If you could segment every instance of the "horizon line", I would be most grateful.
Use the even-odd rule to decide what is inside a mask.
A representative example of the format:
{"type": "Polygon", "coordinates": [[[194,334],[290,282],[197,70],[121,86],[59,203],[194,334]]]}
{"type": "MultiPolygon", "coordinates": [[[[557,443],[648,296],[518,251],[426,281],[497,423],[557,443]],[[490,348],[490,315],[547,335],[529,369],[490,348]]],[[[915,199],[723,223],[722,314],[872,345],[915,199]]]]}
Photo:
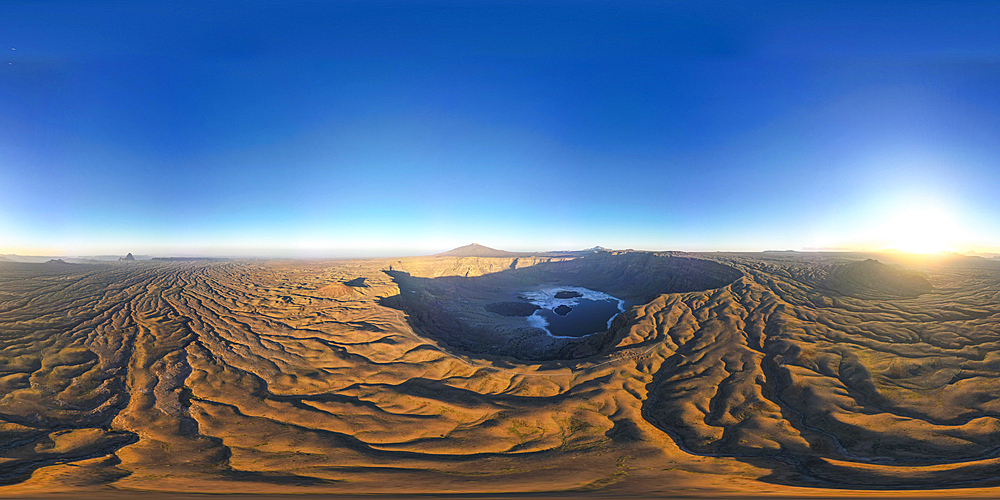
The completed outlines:
{"type": "MultiPolygon", "coordinates": [[[[333,254],[315,253],[311,255],[301,255],[276,253],[270,254],[202,253],[198,252],[184,253],[143,253],[135,254],[128,252],[122,254],[106,253],[84,254],[56,253],[20,253],[14,252],[0,253],[0,262],[5,258],[54,259],[64,258],[102,262],[115,262],[117,258],[123,258],[130,254],[138,261],[166,259],[178,259],[275,260],[336,260],[434,257],[465,246],[432,253],[405,253],[397,254],[357,253],[333,254]]],[[[728,250],[690,250],[668,249],[609,248],[597,246],[591,248],[572,250],[567,249],[526,251],[509,251],[510,256],[493,256],[488,258],[496,258],[565,253],[578,253],[587,251],[706,254],[765,254],[795,253],[816,254],[830,253],[839,254],[899,254],[928,256],[945,255],[977,256],[989,258],[1000,257],[1000,252],[967,250],[963,251],[944,250],[927,252],[908,251],[894,248],[879,249],[823,248],[809,247],[798,249],[728,250]]],[[[484,256],[464,256],[458,255],[457,258],[468,257],[484,258],[484,256]]],[[[489,247],[485,247],[494,250],[507,251],[489,247]]]]}

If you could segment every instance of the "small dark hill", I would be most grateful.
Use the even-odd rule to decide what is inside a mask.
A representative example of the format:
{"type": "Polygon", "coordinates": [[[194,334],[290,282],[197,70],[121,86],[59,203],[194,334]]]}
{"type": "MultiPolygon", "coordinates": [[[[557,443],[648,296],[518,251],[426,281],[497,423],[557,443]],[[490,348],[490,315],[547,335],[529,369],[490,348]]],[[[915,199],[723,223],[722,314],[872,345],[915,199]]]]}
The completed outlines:
{"type": "Polygon", "coordinates": [[[525,254],[498,250],[475,243],[457,248],[452,250],[434,255],[438,257],[517,257],[525,254]]]}
{"type": "Polygon", "coordinates": [[[345,285],[352,287],[357,287],[368,288],[369,286],[365,283],[366,279],[365,277],[359,277],[344,282],[345,285]]]}
{"type": "Polygon", "coordinates": [[[334,283],[325,286],[316,290],[322,295],[337,298],[349,298],[354,297],[364,293],[361,289],[370,288],[365,282],[366,277],[358,277],[347,281],[334,283]]]}
{"type": "Polygon", "coordinates": [[[134,256],[130,253],[129,253],[124,257],[122,257],[118,260],[121,261],[135,261],[135,260],[134,256]]]}
{"type": "Polygon", "coordinates": [[[60,259],[51,259],[45,263],[50,264],[61,264],[65,265],[67,264],[64,260],[60,259]]]}
{"type": "Polygon", "coordinates": [[[823,284],[827,287],[842,294],[861,297],[914,297],[932,290],[930,282],[922,276],[898,266],[892,266],[884,264],[873,258],[835,267],[823,284]]]}

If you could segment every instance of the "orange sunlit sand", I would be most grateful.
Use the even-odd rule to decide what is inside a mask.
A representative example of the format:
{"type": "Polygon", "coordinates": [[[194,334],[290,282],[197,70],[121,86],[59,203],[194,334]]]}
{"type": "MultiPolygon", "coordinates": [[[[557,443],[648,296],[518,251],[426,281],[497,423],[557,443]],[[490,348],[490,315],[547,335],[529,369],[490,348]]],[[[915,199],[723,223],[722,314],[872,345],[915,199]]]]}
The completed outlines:
{"type": "Polygon", "coordinates": [[[230,493],[236,479],[243,494],[457,494],[571,492],[575,495],[702,496],[854,496],[869,488],[934,488],[941,498],[991,487],[997,421],[997,304],[988,297],[1000,291],[1000,264],[991,259],[944,254],[932,258],[899,254],[802,253],[704,254],[596,250],[522,254],[472,246],[439,256],[345,261],[173,260],[94,263],[0,263],[0,325],[7,334],[3,357],[5,439],[21,444],[6,450],[7,496],[62,492],[96,496],[122,491],[230,493]],[[629,307],[604,333],[556,339],[531,326],[522,313],[493,307],[541,284],[601,290],[626,301],[629,307]]]}

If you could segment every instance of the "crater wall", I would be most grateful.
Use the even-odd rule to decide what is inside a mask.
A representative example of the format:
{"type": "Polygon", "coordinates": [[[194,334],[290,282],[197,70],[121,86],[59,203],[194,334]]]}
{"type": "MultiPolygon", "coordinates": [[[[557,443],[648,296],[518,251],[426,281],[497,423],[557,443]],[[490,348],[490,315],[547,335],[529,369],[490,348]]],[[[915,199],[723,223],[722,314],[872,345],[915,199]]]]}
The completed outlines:
{"type": "Polygon", "coordinates": [[[410,262],[388,271],[400,288],[400,295],[383,299],[382,304],[406,312],[413,327],[424,335],[467,353],[531,360],[579,359],[600,353],[613,343],[618,330],[627,326],[627,314],[616,320],[607,332],[574,339],[555,338],[529,325],[523,316],[510,314],[512,310],[521,309],[526,312],[534,309],[513,307],[519,302],[525,302],[518,294],[542,286],[578,286],[603,292],[625,300],[628,306],[643,304],[662,294],[707,290],[727,286],[743,274],[735,268],[709,260],[644,252],[600,252],[593,255],[574,259],[490,258],[437,259],[426,262],[410,262]],[[419,271],[421,275],[401,270],[419,271]]]}

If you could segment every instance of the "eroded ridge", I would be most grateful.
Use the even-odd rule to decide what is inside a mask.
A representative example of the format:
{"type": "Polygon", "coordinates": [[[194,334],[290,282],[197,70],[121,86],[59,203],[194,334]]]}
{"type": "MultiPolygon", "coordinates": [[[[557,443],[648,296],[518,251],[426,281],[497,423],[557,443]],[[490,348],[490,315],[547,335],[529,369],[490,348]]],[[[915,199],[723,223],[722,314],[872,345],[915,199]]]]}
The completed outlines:
{"type": "MultiPolygon", "coordinates": [[[[830,488],[991,486],[997,480],[1000,307],[1000,265],[980,259],[898,265],[867,262],[868,256],[814,257],[709,254],[737,276],[707,289],[655,294],[629,308],[603,337],[597,353],[571,360],[534,362],[505,356],[468,355],[413,328],[413,317],[382,302],[402,294],[387,269],[422,278],[449,276],[464,279],[552,261],[472,258],[314,262],[136,262],[95,265],[0,264],[0,475],[6,491],[42,491],[100,486],[138,490],[232,492],[234,481],[246,492],[451,492],[542,491],[672,484],[750,491],[760,482],[830,488]]],[[[590,274],[596,287],[628,270],[649,283],[689,283],[711,265],[673,277],[642,274],[642,254],[622,268],[590,274]]]]}
{"type": "Polygon", "coordinates": [[[996,475],[983,473],[995,466],[1000,444],[998,358],[1000,267],[975,261],[934,271],[934,288],[918,284],[924,293],[914,295],[912,278],[900,281],[906,293],[888,293],[875,287],[892,280],[866,278],[852,282],[852,297],[830,288],[831,278],[842,274],[843,265],[788,267],[757,263],[745,266],[747,277],[718,291],[661,297],[637,310],[635,339],[660,341],[667,352],[643,408],[646,419],[672,434],[684,448],[696,454],[741,457],[778,456],[818,483],[873,487],[952,485],[996,481],[996,475]],[[861,282],[873,283],[863,291],[861,282]]]}
{"type": "MultiPolygon", "coordinates": [[[[131,263],[118,265],[66,266],[57,269],[13,264],[3,271],[2,322],[5,343],[2,379],[8,389],[3,402],[4,439],[2,477],[7,483],[106,484],[127,488],[227,491],[227,482],[244,481],[263,491],[302,487],[344,489],[345,479],[364,491],[365,480],[385,488],[387,483],[367,476],[453,474],[473,485],[476,477],[533,473],[506,459],[556,450],[585,450],[611,442],[607,434],[621,415],[616,391],[608,391],[611,367],[591,371],[489,362],[457,356],[414,334],[401,312],[377,305],[376,299],[399,292],[375,264],[316,266],[246,263],[131,263]],[[351,290],[330,293],[330,283],[350,283],[351,290]]],[[[600,480],[610,473],[599,467],[591,472],[546,473],[550,489],[600,480]]],[[[629,383],[637,390],[650,380],[629,383]]],[[[630,405],[639,421],[637,403],[630,405]]]]}

